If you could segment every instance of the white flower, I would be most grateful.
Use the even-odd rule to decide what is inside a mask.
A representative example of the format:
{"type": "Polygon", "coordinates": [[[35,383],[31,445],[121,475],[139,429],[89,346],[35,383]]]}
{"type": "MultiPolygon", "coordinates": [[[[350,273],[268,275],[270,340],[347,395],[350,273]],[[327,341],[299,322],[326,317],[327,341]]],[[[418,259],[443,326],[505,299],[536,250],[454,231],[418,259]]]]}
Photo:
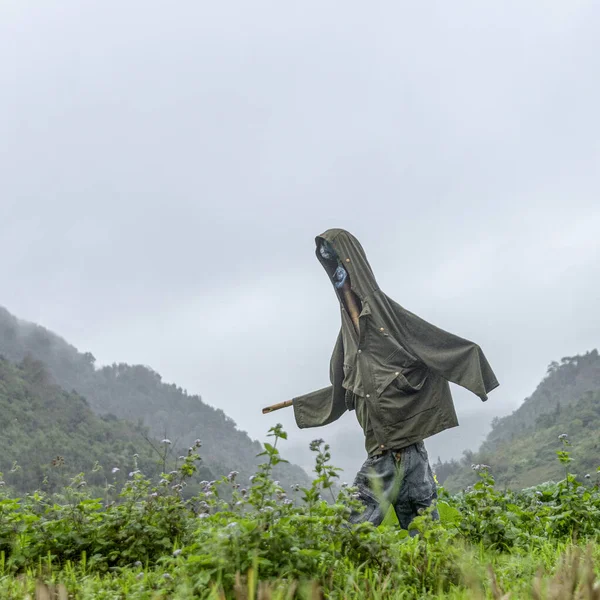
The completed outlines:
{"type": "Polygon", "coordinates": [[[167,445],[171,445],[173,443],[167,438],[164,439],[160,442],[167,445]]]}
{"type": "Polygon", "coordinates": [[[117,467],[113,467],[112,470],[112,472],[113,474],[118,472],[121,470],[117,467]]]}
{"type": "Polygon", "coordinates": [[[177,549],[173,552],[173,556],[176,557],[180,555],[182,551],[182,549],[177,549]]]}

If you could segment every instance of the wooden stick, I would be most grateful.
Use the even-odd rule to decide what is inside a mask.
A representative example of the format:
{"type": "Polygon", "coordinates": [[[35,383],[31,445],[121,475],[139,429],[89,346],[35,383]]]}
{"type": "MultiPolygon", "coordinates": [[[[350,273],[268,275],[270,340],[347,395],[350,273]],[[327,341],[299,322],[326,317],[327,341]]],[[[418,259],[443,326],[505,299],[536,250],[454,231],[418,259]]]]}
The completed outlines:
{"type": "Polygon", "coordinates": [[[359,318],[360,310],[357,297],[351,289],[351,287],[347,279],[340,291],[345,305],[357,333],[359,332],[359,318]]]}
{"type": "Polygon", "coordinates": [[[292,400],[287,400],[289,401],[286,401],[269,406],[262,409],[262,414],[267,414],[274,411],[287,407],[292,406],[292,400]]]}

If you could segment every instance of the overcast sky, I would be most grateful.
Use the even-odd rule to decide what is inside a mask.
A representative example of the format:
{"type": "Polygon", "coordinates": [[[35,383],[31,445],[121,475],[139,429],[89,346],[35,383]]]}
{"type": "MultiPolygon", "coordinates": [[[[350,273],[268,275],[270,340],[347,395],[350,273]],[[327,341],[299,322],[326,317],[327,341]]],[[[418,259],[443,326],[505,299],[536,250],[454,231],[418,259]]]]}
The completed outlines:
{"type": "Polygon", "coordinates": [[[485,404],[466,391],[453,387],[461,427],[428,440],[429,453],[447,458],[480,441],[492,416],[510,413],[534,389],[551,361],[600,346],[600,3],[590,1],[418,2],[145,1],[1,0],[0,11],[0,303],[19,317],[40,323],[104,363],[143,363],[227,413],[253,437],[263,439],[267,428],[280,420],[288,428],[291,447],[321,436],[333,443],[335,452],[362,458],[362,435],[350,413],[328,429],[297,431],[291,409],[262,417],[260,407],[328,385],[329,360],[340,321],[335,294],[314,255],[314,236],[331,227],[345,227],[361,240],[383,290],[402,305],[439,326],[481,344],[501,383],[485,404]]]}

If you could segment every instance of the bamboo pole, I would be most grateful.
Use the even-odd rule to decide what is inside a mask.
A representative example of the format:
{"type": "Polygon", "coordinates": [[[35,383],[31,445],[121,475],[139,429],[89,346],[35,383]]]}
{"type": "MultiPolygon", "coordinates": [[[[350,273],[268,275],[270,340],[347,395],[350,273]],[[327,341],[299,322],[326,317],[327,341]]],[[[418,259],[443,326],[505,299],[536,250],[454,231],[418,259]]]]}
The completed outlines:
{"type": "Polygon", "coordinates": [[[292,400],[288,400],[288,401],[281,402],[270,406],[268,406],[262,409],[262,414],[267,414],[277,410],[291,406],[292,406],[292,400]]]}
{"type": "Polygon", "coordinates": [[[341,291],[342,299],[351,319],[357,333],[359,332],[359,318],[360,310],[357,298],[352,289],[347,279],[340,291],[341,291]]]}

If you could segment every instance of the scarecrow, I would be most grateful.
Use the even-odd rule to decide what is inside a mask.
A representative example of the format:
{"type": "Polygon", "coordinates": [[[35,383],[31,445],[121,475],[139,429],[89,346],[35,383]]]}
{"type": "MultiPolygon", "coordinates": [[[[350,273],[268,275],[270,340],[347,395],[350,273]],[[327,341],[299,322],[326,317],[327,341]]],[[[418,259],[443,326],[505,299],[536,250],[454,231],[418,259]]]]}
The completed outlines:
{"type": "MultiPolygon", "coordinates": [[[[377,526],[381,523],[389,506],[393,506],[401,527],[406,529],[418,514],[432,505],[437,497],[436,486],[423,440],[440,432],[459,425],[448,382],[459,384],[486,402],[488,393],[499,385],[489,363],[478,345],[434,326],[399,305],[379,288],[362,246],[354,236],[342,229],[331,229],[316,238],[316,255],[332,282],[341,309],[341,327],[330,362],[330,386],[264,409],[263,414],[291,404],[298,427],[308,428],[326,425],[336,420],[347,411],[354,411],[364,433],[367,458],[353,482],[364,510],[353,511],[349,518],[354,523],[368,521],[377,526]]],[[[437,513],[432,506],[432,517],[437,518],[437,513]]]]}

